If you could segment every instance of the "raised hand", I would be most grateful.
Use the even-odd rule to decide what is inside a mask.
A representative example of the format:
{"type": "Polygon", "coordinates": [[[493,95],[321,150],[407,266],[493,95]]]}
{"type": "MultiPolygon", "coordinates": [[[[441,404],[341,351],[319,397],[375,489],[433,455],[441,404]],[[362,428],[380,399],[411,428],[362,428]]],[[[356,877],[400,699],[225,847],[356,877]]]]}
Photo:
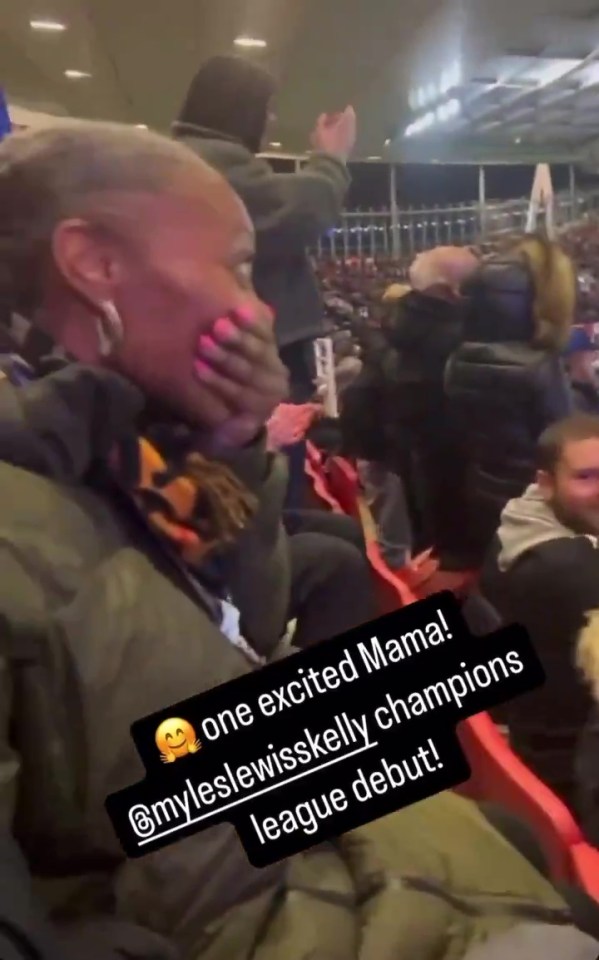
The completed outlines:
{"type": "Polygon", "coordinates": [[[353,151],[357,136],[357,118],[353,107],[349,106],[342,113],[330,114],[322,114],[318,119],[311,137],[311,143],[314,149],[320,152],[327,153],[345,161],[353,151]]]}

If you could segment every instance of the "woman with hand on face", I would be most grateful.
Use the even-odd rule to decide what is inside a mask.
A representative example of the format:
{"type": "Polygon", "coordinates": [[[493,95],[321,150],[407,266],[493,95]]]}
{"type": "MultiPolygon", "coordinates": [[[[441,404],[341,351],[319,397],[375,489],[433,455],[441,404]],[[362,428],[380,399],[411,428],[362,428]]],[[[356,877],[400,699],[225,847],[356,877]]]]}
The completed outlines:
{"type": "MultiPolygon", "coordinates": [[[[151,859],[119,867],[121,853],[102,806],[106,795],[134,780],[138,763],[129,731],[132,721],[247,672],[274,655],[290,614],[305,618],[298,632],[312,641],[332,635],[322,618],[323,598],[343,575],[342,542],[326,554],[302,551],[305,570],[293,581],[281,515],[286,486],[285,461],[267,451],[265,424],[287,393],[288,377],[277,351],[272,315],[251,286],[254,232],[245,208],[221,176],[183,146],[154,135],[103,124],[82,124],[13,137],[0,146],[0,287],[14,309],[34,323],[65,357],[23,377],[11,363],[0,385],[0,555],[1,677],[0,805],[5,822],[12,822],[27,860],[61,916],[62,957],[171,956],[168,944],[156,944],[154,890],[161,890],[161,928],[183,946],[199,936],[198,917],[206,919],[272,887],[273,871],[252,871],[232,830],[225,827],[151,859]],[[98,870],[104,876],[85,911],[76,894],[98,870]],[[30,671],[17,668],[36,636],[30,671]],[[71,877],[62,901],[52,876],[71,877]],[[116,914],[140,922],[142,929],[115,921],[116,914]],[[19,785],[18,809],[9,785],[19,785]],[[21,731],[14,742],[8,729],[21,731]]],[[[338,632],[356,624],[342,621],[351,605],[336,603],[338,632]]],[[[365,590],[355,590],[356,603],[371,618],[365,590]]]]}
{"type": "MultiPolygon", "coordinates": [[[[289,598],[289,563],[280,518],[287,477],[280,460],[267,453],[263,425],[287,392],[287,374],[277,355],[271,311],[257,298],[251,283],[254,231],[242,204],[220,176],[183,147],[165,139],[109,125],[84,124],[12,137],[0,146],[0,286],[16,310],[44,330],[71,361],[25,385],[0,384],[0,543],[1,688],[0,773],[3,823],[11,823],[43,896],[59,913],[60,958],[170,957],[174,952],[157,928],[184,945],[197,934],[197,916],[211,917],[216,901],[224,911],[240,898],[234,879],[248,866],[244,852],[229,827],[146,861],[125,865],[102,805],[107,794],[134,780],[139,767],[129,729],[134,720],[246,672],[272,654],[285,628],[289,598]],[[202,572],[212,556],[222,556],[229,598],[214,591],[202,572]],[[231,625],[231,610],[240,610],[254,649],[242,644],[231,625]],[[157,447],[163,435],[181,435],[176,457],[163,459],[157,447]],[[161,923],[155,928],[156,890],[160,889],[161,923]],[[93,876],[96,892],[89,899],[84,889],[93,876]],[[211,882],[197,884],[207,870],[211,882]]],[[[255,894],[270,882],[267,872],[254,874],[255,894]]]]}

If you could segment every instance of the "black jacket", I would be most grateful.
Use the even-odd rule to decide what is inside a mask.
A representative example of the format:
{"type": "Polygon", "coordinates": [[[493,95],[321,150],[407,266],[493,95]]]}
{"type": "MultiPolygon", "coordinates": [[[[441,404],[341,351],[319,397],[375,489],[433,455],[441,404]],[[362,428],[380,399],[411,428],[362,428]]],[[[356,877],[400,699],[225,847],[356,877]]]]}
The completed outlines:
{"type": "Polygon", "coordinates": [[[364,357],[364,368],[357,382],[344,393],[342,421],[346,449],[352,454],[381,463],[401,476],[404,484],[416,549],[435,546],[445,561],[460,565],[465,554],[464,521],[461,499],[463,461],[448,412],[443,380],[447,359],[461,341],[463,302],[443,291],[412,291],[395,304],[386,320],[379,346],[364,357]]]}
{"type": "Polygon", "coordinates": [[[426,450],[442,443],[445,435],[445,400],[443,382],[445,366],[450,355],[460,343],[462,330],[462,303],[413,290],[394,305],[382,331],[370,340],[369,347],[363,354],[364,366],[360,377],[344,394],[344,421],[347,444],[355,455],[369,459],[384,460],[393,470],[404,460],[405,452],[416,444],[426,450]],[[380,455],[375,459],[372,455],[375,445],[380,455]]]}
{"type": "Polygon", "coordinates": [[[26,863],[17,845],[6,832],[0,835],[0,957],[4,960],[66,960],[66,956],[58,944],[58,938],[46,922],[39,905],[34,899],[31,880],[26,863]]]}
{"type": "Polygon", "coordinates": [[[480,586],[482,593],[506,622],[519,622],[527,628],[547,675],[543,688],[518,698],[502,708],[515,749],[546,783],[574,806],[577,801],[574,770],[576,748],[583,728],[588,718],[592,702],[590,692],[577,667],[577,639],[588,611],[599,608],[599,550],[593,538],[577,535],[560,524],[535,487],[531,486],[521,498],[511,501],[504,512],[498,534],[494,539],[483,568],[480,586]]]}
{"type": "Polygon", "coordinates": [[[398,301],[386,327],[387,342],[394,355],[391,371],[392,382],[388,415],[396,428],[397,443],[401,447],[416,444],[420,449],[429,450],[445,445],[447,437],[447,405],[444,393],[444,372],[449,357],[461,342],[463,321],[463,302],[441,292],[437,296],[432,290],[428,292],[413,291],[398,301]]]}
{"type": "Polygon", "coordinates": [[[468,454],[467,495],[470,527],[476,530],[483,551],[498,527],[501,510],[511,498],[519,496],[534,477],[537,440],[546,427],[573,411],[572,397],[559,354],[533,347],[534,321],[526,278],[518,265],[493,264],[485,267],[486,274],[472,288],[464,328],[464,341],[451,358],[446,371],[446,390],[452,416],[468,454]]]}
{"type": "Polygon", "coordinates": [[[575,409],[580,412],[599,415],[599,387],[593,385],[592,383],[580,381],[571,381],[571,387],[575,409]]]}
{"type": "Polygon", "coordinates": [[[198,155],[222,173],[244,202],[256,228],[257,252],[254,269],[254,283],[257,293],[275,311],[277,340],[280,347],[322,336],[324,328],[324,307],[315,275],[306,252],[340,217],[350,181],[346,165],[332,156],[321,154],[313,154],[300,173],[275,174],[266,161],[254,156],[242,143],[219,133],[189,124],[176,124],[175,135],[198,155]]]}

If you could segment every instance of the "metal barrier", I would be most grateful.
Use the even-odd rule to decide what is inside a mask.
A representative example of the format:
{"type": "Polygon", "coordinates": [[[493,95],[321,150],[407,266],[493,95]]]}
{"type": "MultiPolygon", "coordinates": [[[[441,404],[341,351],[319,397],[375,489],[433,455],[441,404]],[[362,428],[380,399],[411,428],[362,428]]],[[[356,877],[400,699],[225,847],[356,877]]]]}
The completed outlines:
{"type": "MultiPolygon", "coordinates": [[[[504,202],[471,203],[442,207],[414,208],[398,209],[395,224],[392,210],[357,210],[344,213],[341,224],[330,231],[318,244],[318,257],[345,258],[353,256],[366,258],[384,255],[404,257],[411,257],[418,252],[441,245],[465,245],[476,244],[503,233],[521,232],[525,231],[530,199],[524,197],[504,202]]],[[[575,192],[566,191],[555,195],[554,218],[557,227],[579,220],[583,216],[599,210],[599,191],[575,192]]]]}

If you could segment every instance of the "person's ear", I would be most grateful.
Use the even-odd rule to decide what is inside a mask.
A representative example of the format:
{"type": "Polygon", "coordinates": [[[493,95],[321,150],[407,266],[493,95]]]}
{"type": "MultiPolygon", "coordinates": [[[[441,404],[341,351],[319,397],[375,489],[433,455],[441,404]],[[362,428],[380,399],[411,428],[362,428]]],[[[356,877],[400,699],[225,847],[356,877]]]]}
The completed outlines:
{"type": "Polygon", "coordinates": [[[56,228],[52,238],[52,252],[55,265],[63,280],[92,306],[97,306],[103,302],[113,300],[114,292],[122,273],[122,266],[116,247],[100,236],[85,220],[72,219],[61,222],[56,228]]]}
{"type": "Polygon", "coordinates": [[[546,501],[550,501],[552,499],[554,491],[554,483],[551,474],[543,470],[538,470],[536,476],[536,482],[543,497],[546,501]]]}

